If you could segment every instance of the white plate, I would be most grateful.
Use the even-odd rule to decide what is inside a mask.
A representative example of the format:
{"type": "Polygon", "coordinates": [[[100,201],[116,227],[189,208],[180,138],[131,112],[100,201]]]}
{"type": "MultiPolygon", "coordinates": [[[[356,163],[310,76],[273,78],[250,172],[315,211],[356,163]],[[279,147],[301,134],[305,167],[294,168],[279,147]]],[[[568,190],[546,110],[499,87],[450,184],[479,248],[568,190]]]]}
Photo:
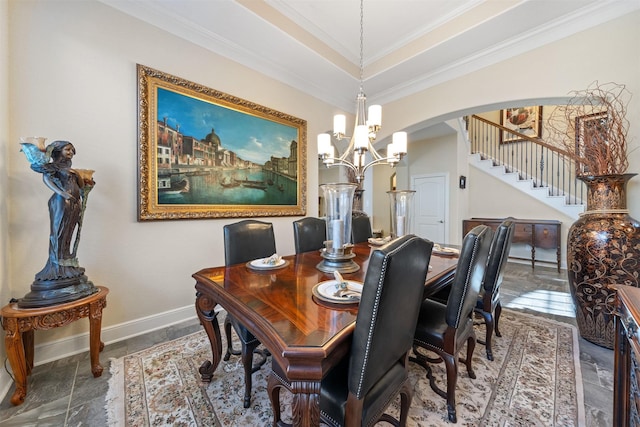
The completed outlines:
{"type": "Polygon", "coordinates": [[[287,264],[287,261],[282,258],[275,264],[269,264],[264,262],[270,258],[268,257],[266,258],[262,258],[251,261],[247,263],[247,266],[254,269],[264,270],[282,268],[287,264]]]}
{"type": "Polygon", "coordinates": [[[385,244],[391,241],[392,240],[390,236],[389,236],[385,238],[368,238],[368,243],[375,246],[380,246],[385,244]]]}
{"type": "Polygon", "coordinates": [[[441,247],[440,250],[432,250],[432,253],[435,254],[445,256],[450,256],[459,255],[459,250],[453,248],[441,247]]]}
{"type": "MultiPolygon", "coordinates": [[[[339,297],[333,296],[338,289],[337,286],[338,282],[335,280],[329,280],[327,281],[321,282],[314,286],[312,293],[319,299],[327,302],[339,304],[355,304],[359,303],[359,298],[347,297],[339,297]]],[[[362,292],[363,283],[349,280],[344,280],[347,284],[347,289],[357,292],[362,292]]]]}

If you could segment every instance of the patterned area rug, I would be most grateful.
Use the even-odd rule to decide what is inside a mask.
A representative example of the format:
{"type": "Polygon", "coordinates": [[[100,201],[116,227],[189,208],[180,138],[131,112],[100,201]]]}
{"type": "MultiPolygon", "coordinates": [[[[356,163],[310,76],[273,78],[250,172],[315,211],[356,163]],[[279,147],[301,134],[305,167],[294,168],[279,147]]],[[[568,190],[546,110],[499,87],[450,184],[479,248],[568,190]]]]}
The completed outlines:
{"type": "MultiPolygon", "coordinates": [[[[460,365],[456,395],[458,426],[583,426],[585,420],[577,332],[574,326],[503,309],[500,325],[502,338],[494,337],[494,361],[487,361],[483,344],[476,345],[473,361],[476,380],[469,379],[464,366],[460,365]]],[[[111,361],[111,374],[106,408],[110,426],[271,426],[272,413],[266,389],[269,361],[253,376],[252,407],[245,410],[242,405],[244,388],[243,371],[239,356],[234,356],[227,362],[220,363],[210,384],[200,382],[198,368],[203,361],[210,359],[210,349],[206,335],[203,331],[111,361]]],[[[410,374],[415,386],[415,392],[410,412],[409,426],[441,426],[447,424],[446,402],[431,390],[423,368],[410,362],[410,374]]],[[[442,388],[446,390],[444,364],[433,365],[434,374],[442,388]]],[[[285,419],[290,396],[283,396],[285,419]]],[[[477,326],[478,337],[484,337],[484,326],[477,326]]],[[[396,402],[390,412],[395,413],[398,407],[396,402]]]]}

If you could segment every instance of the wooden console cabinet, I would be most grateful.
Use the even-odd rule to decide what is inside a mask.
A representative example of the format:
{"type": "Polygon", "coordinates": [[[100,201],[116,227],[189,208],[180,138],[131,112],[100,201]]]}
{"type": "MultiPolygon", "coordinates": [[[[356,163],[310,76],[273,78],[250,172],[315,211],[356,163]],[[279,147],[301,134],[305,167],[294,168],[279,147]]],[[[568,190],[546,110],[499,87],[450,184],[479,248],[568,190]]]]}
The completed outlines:
{"type": "MultiPolygon", "coordinates": [[[[535,267],[536,257],[536,248],[545,249],[556,249],[557,269],[560,273],[561,257],[561,222],[556,220],[544,220],[522,219],[511,218],[515,223],[515,228],[512,243],[525,243],[531,246],[531,258],[511,257],[515,259],[524,259],[531,260],[532,269],[535,267]]],[[[490,227],[495,231],[501,222],[507,218],[472,218],[463,220],[463,235],[465,235],[477,225],[486,225],[490,227]]]]}
{"type": "Polygon", "coordinates": [[[615,327],[614,362],[614,404],[613,425],[619,427],[640,426],[640,333],[638,325],[640,324],[640,289],[634,287],[619,285],[617,287],[615,327]]]}

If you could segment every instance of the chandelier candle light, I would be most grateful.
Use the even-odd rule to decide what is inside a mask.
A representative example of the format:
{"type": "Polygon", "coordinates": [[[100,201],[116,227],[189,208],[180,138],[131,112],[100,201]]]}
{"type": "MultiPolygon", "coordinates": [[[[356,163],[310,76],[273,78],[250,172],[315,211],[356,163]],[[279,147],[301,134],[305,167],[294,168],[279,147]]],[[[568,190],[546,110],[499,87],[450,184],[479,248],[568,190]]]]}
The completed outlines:
{"type": "Polygon", "coordinates": [[[387,146],[386,156],[380,155],[372,145],[381,127],[382,113],[380,105],[369,105],[367,116],[366,97],[363,90],[363,0],[361,0],[360,7],[360,87],[356,99],[357,105],[354,130],[352,136],[346,136],[346,116],[342,114],[334,116],[333,125],[333,135],[337,140],[350,139],[349,145],[343,154],[336,158],[336,149],[331,142],[331,135],[327,133],[319,134],[317,138],[318,155],[326,167],[339,166],[346,166],[354,172],[356,180],[359,184],[363,181],[366,170],[371,166],[378,164],[387,164],[393,167],[398,163],[407,152],[407,132],[394,132],[392,138],[392,143],[387,146]],[[365,155],[368,151],[373,159],[369,163],[365,163],[365,155]]]}

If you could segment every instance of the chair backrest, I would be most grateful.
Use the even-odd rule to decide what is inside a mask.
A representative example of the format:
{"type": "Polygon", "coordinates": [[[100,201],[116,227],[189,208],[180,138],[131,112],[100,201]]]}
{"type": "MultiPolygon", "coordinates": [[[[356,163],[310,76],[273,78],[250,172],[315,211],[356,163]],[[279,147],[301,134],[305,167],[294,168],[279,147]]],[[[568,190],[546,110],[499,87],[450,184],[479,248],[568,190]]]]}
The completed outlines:
{"type": "Polygon", "coordinates": [[[365,242],[372,236],[372,229],[370,219],[368,216],[364,215],[365,216],[360,215],[358,216],[352,216],[352,243],[356,243],[365,242]]]}
{"type": "Polygon", "coordinates": [[[223,226],[225,258],[225,265],[231,265],[245,262],[260,258],[268,257],[276,253],[275,237],[272,223],[268,223],[255,220],[244,220],[239,222],[223,226]]]}
{"type": "Polygon", "coordinates": [[[295,250],[296,254],[311,251],[318,250],[324,247],[324,242],[326,239],[326,221],[323,219],[312,217],[306,217],[293,222],[295,250]]]}
{"type": "Polygon", "coordinates": [[[446,315],[446,321],[449,326],[457,329],[461,322],[467,320],[475,306],[484,275],[492,237],[492,230],[484,225],[478,225],[468,232],[463,241],[447,304],[446,315]]]}
{"type": "Polygon", "coordinates": [[[507,262],[513,236],[515,224],[511,219],[505,219],[498,227],[494,233],[486,268],[483,284],[484,293],[493,294],[499,287],[502,282],[504,270],[507,262]]]}
{"type": "Polygon", "coordinates": [[[423,297],[424,285],[431,256],[433,242],[411,235],[406,235],[374,250],[370,256],[356,321],[351,350],[348,379],[349,391],[359,399],[366,395],[382,376],[410,350],[423,297]]]}

